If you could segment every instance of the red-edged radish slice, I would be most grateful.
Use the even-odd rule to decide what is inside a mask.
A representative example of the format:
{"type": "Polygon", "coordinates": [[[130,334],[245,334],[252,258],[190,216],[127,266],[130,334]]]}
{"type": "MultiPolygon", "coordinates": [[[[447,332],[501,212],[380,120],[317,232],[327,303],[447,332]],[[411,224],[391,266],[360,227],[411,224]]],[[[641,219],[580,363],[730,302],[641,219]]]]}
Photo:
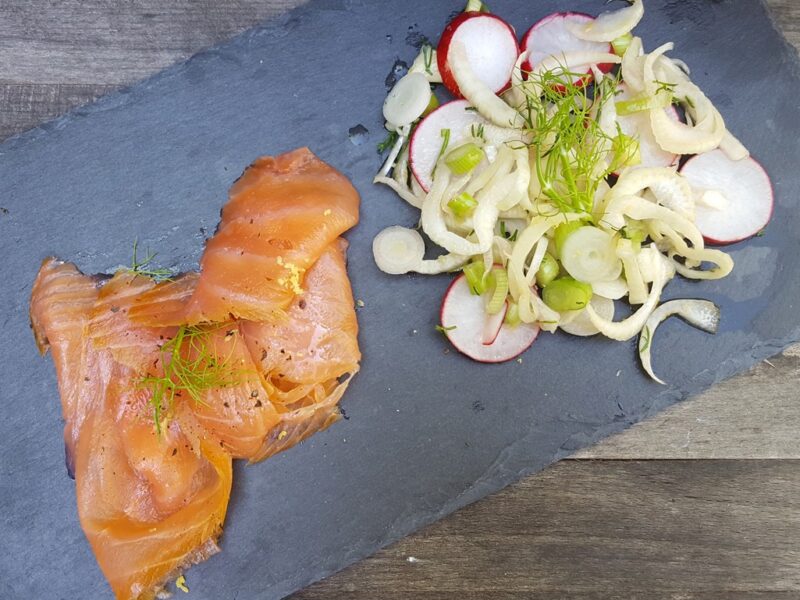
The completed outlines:
{"type": "Polygon", "coordinates": [[[471,125],[487,124],[487,121],[473,110],[467,110],[471,105],[465,100],[456,100],[442,105],[423,119],[415,129],[410,142],[409,151],[409,160],[412,171],[423,190],[428,192],[432,185],[432,173],[442,148],[443,143],[442,130],[449,129],[450,133],[448,148],[452,148],[461,144],[470,134],[471,125]]]}
{"type": "MultiPolygon", "coordinates": [[[[566,53],[577,52],[612,52],[611,44],[607,43],[592,42],[579,39],[569,30],[568,23],[584,25],[595,19],[591,16],[581,13],[569,13],[555,13],[539,21],[531,27],[523,37],[522,46],[522,52],[529,52],[529,57],[522,63],[522,69],[524,73],[532,72],[537,65],[550,56],[557,57],[566,53]]],[[[585,69],[586,75],[575,79],[574,83],[579,84],[582,80],[585,84],[592,80],[590,66],[586,64],[585,69]]],[[[598,65],[601,71],[606,72],[610,71],[613,65],[598,65]]]]}
{"type": "Polygon", "coordinates": [[[455,41],[460,42],[465,48],[472,72],[495,93],[499,93],[507,88],[511,81],[511,74],[519,54],[519,48],[513,28],[496,15],[478,12],[463,12],[447,25],[441,37],[437,50],[437,61],[444,85],[457,99],[462,97],[454,76],[448,64],[448,55],[451,44],[455,41]]]}
{"type": "Polygon", "coordinates": [[[483,344],[483,331],[486,325],[485,301],[483,297],[472,294],[463,273],[452,282],[443,299],[440,318],[447,337],[459,352],[479,362],[490,363],[499,363],[514,359],[530,347],[537,337],[540,330],[536,324],[521,324],[514,328],[503,323],[493,343],[489,345],[483,344]]]}
{"type": "Polygon", "coordinates": [[[506,302],[501,310],[497,314],[491,315],[487,314],[485,321],[482,341],[483,345],[488,346],[492,345],[496,340],[499,334],[508,310],[508,303],[506,302]]]}
{"type": "Polygon", "coordinates": [[[696,206],[695,223],[708,243],[724,245],[744,240],[757,234],[767,225],[772,216],[774,201],[773,189],[769,176],[761,165],[750,157],[739,161],[730,160],[722,150],[714,150],[707,153],[695,156],[687,162],[681,170],[682,174],[696,190],[717,190],[727,199],[727,206],[710,206],[700,203],[696,206]]]}
{"type": "MultiPolygon", "coordinates": [[[[618,115],[617,120],[622,132],[626,135],[638,139],[640,148],[641,164],[636,166],[646,167],[671,167],[678,161],[679,156],[663,150],[658,144],[653,134],[648,111],[643,112],[622,116],[618,115]]],[[[627,86],[623,84],[617,87],[619,92],[615,97],[615,102],[630,100],[633,96],[627,86]]],[[[676,121],[680,122],[680,116],[673,105],[663,110],[676,121]]]]}

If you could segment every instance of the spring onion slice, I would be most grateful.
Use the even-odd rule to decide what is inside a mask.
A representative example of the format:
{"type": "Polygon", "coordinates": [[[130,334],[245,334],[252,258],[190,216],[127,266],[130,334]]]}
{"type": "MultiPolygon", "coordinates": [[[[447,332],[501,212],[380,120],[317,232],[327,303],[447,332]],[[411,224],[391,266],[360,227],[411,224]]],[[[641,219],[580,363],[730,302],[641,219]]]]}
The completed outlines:
{"type": "Polygon", "coordinates": [[[508,294],[509,285],[507,272],[502,267],[495,267],[490,272],[488,276],[489,289],[491,291],[486,308],[486,312],[491,315],[499,314],[505,304],[506,298],[508,294]]]}
{"type": "Polygon", "coordinates": [[[633,39],[633,34],[629,32],[624,35],[618,37],[611,41],[613,52],[622,58],[630,46],[633,39]]]}
{"type": "Polygon", "coordinates": [[[396,275],[408,273],[416,268],[423,260],[425,248],[424,241],[419,233],[415,230],[393,225],[383,230],[373,239],[373,253],[375,261],[380,270],[388,274],[396,275]]]}
{"type": "Polygon", "coordinates": [[[448,206],[457,217],[464,218],[471,215],[478,205],[478,203],[473,196],[466,192],[463,192],[448,202],[448,206]]]}
{"type": "Polygon", "coordinates": [[[591,299],[593,294],[591,285],[576,280],[570,277],[563,277],[553,281],[544,288],[543,293],[543,302],[552,309],[559,312],[581,310],[587,307],[591,299]]]}
{"type": "Polygon", "coordinates": [[[672,104],[672,95],[665,93],[658,93],[652,96],[644,95],[637,96],[629,100],[616,102],[616,107],[617,111],[620,116],[627,116],[646,111],[667,108],[672,104]]]}
{"type": "Polygon", "coordinates": [[[445,163],[455,175],[465,175],[469,173],[473,170],[483,161],[486,156],[483,150],[475,143],[469,142],[458,147],[450,151],[445,158],[445,163]]]}
{"type": "Polygon", "coordinates": [[[473,295],[482,295],[486,290],[486,282],[484,278],[485,270],[484,264],[479,261],[469,263],[462,269],[470,289],[473,295]]]}
{"type": "Polygon", "coordinates": [[[715,334],[718,330],[720,319],[720,309],[715,303],[706,300],[680,299],[666,302],[660,306],[651,314],[642,330],[639,341],[638,348],[640,358],[643,368],[652,379],[665,386],[665,382],[655,375],[651,363],[651,352],[653,340],[657,327],[670,316],[677,315],[691,325],[708,333],[715,334]]]}

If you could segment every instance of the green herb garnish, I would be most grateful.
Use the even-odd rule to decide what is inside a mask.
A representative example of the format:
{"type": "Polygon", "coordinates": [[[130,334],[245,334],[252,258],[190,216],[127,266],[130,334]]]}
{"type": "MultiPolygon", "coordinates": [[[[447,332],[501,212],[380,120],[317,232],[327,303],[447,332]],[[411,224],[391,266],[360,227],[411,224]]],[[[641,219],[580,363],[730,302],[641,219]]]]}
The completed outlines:
{"type": "Polygon", "coordinates": [[[382,154],[388,150],[393,147],[400,135],[395,131],[390,131],[385,139],[377,145],[377,150],[378,154],[382,154]]]}
{"type": "Polygon", "coordinates": [[[144,259],[139,260],[138,253],[138,239],[135,239],[133,243],[132,263],[130,267],[126,269],[130,273],[154,279],[158,281],[165,281],[170,279],[173,273],[170,269],[162,268],[152,268],[150,265],[157,255],[148,249],[144,259]]]}
{"type": "Polygon", "coordinates": [[[161,355],[157,361],[161,363],[162,375],[145,375],[138,381],[141,386],[151,391],[150,403],[152,407],[156,430],[160,435],[173,409],[176,398],[182,398],[184,394],[198,404],[203,404],[203,393],[212,389],[231,387],[239,384],[245,372],[231,364],[231,357],[238,341],[238,337],[236,328],[226,332],[226,337],[230,337],[231,350],[228,356],[219,356],[208,338],[210,334],[226,325],[208,327],[198,326],[181,326],[173,338],[167,341],[161,348],[161,355]]]}

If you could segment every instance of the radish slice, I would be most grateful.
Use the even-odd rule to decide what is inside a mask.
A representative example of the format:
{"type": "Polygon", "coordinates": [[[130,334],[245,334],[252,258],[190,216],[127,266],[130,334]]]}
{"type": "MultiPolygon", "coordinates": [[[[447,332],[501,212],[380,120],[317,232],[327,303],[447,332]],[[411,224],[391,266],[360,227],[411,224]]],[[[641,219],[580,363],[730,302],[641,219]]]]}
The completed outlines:
{"type": "Polygon", "coordinates": [[[441,308],[441,323],[447,337],[459,352],[479,362],[490,363],[499,363],[513,359],[529,348],[535,340],[540,330],[537,325],[524,323],[514,327],[502,324],[492,345],[484,345],[483,333],[486,323],[485,301],[483,297],[472,294],[465,276],[462,274],[453,281],[446,293],[441,308]]]}
{"type": "MultiPolygon", "coordinates": [[[[588,337],[600,333],[599,329],[593,324],[587,312],[584,310],[578,312],[577,316],[568,322],[558,326],[561,330],[571,335],[582,337],[588,337]]],[[[609,321],[613,320],[615,310],[614,301],[606,298],[594,295],[589,303],[600,317],[609,321]]]]}
{"type": "Polygon", "coordinates": [[[373,253],[375,261],[380,270],[388,274],[395,275],[405,274],[416,269],[423,261],[425,246],[423,238],[417,231],[394,225],[383,230],[373,239],[373,253]]]}
{"type": "Polygon", "coordinates": [[[590,23],[583,25],[573,25],[569,28],[575,36],[583,40],[599,42],[610,42],[631,32],[641,20],[644,14],[644,8],[642,0],[633,0],[631,5],[621,9],[602,13],[590,23]]]}
{"type": "Polygon", "coordinates": [[[511,79],[511,74],[519,53],[515,32],[511,26],[496,15],[478,12],[463,12],[447,25],[441,37],[437,51],[437,62],[445,86],[457,98],[463,97],[447,60],[454,41],[464,45],[470,67],[475,76],[495,93],[499,93],[509,86],[511,79]]]}
{"type": "Polygon", "coordinates": [[[765,228],[772,216],[774,200],[773,188],[769,177],[764,169],[756,160],[749,158],[738,161],[731,161],[720,149],[694,157],[685,164],[681,172],[694,188],[717,190],[727,199],[727,206],[720,210],[705,204],[696,205],[695,223],[708,243],[724,245],[744,240],[758,233],[765,228]]]}
{"type": "Polygon", "coordinates": [[[508,303],[505,302],[502,309],[496,314],[492,315],[486,314],[486,317],[483,332],[482,342],[484,346],[491,346],[496,341],[501,329],[508,310],[508,303]]]}
{"type": "Polygon", "coordinates": [[[658,307],[651,315],[647,321],[641,333],[638,346],[640,359],[644,369],[651,378],[664,386],[665,382],[654,374],[651,363],[651,353],[652,343],[657,327],[670,316],[677,315],[691,325],[708,333],[714,334],[717,332],[720,320],[720,308],[712,302],[704,300],[695,300],[681,299],[667,302],[658,307]]]}
{"type": "MultiPolygon", "coordinates": [[[[603,52],[608,53],[612,52],[610,43],[600,43],[578,39],[569,29],[569,24],[584,26],[594,21],[594,17],[581,13],[555,13],[534,24],[523,37],[522,46],[523,53],[528,52],[528,58],[522,63],[522,70],[529,73],[545,59],[552,56],[557,58],[565,53],[582,52],[603,52]]],[[[574,83],[588,83],[591,79],[591,73],[589,65],[584,65],[586,76],[576,78],[574,83]]],[[[609,72],[613,65],[605,64],[598,67],[604,72],[609,72]]]]}
{"type": "Polygon", "coordinates": [[[399,126],[411,124],[419,118],[429,105],[432,93],[429,82],[425,76],[419,73],[410,73],[397,82],[386,98],[383,107],[383,114],[386,121],[393,125],[392,129],[396,130],[399,126]]]}
{"type": "Polygon", "coordinates": [[[469,110],[470,104],[465,100],[458,100],[444,104],[424,118],[415,129],[410,142],[409,153],[411,170],[425,192],[430,191],[433,183],[432,173],[443,146],[442,130],[449,129],[450,134],[448,147],[456,147],[462,144],[471,134],[473,124],[476,128],[482,125],[487,125],[487,121],[474,111],[469,110]]]}
{"type": "MultiPolygon", "coordinates": [[[[638,139],[640,151],[642,167],[671,167],[678,161],[678,155],[661,149],[652,133],[649,112],[643,112],[622,116],[618,115],[617,120],[621,130],[626,135],[638,139]]],[[[618,88],[618,93],[615,98],[616,102],[629,100],[634,96],[626,85],[622,84],[618,88]]],[[[680,123],[680,117],[674,105],[664,109],[670,118],[680,123]]]]}

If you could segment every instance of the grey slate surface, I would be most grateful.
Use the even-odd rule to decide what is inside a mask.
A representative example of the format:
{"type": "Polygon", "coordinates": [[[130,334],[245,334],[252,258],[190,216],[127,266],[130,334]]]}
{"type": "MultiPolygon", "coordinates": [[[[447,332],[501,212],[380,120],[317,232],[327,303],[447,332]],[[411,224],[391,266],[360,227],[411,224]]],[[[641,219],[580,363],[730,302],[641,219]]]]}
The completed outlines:
{"type": "MultiPolygon", "coordinates": [[[[741,370],[800,339],[797,215],[800,81],[796,54],[779,36],[760,2],[724,0],[651,1],[639,32],[649,49],[671,40],[736,134],[766,166],[776,184],[776,217],[764,236],[733,248],[738,265],[733,277],[717,283],[673,282],[666,297],[707,297],[723,306],[722,332],[713,338],[673,321],[660,328],[654,352],[657,372],[676,385],[666,389],[645,380],[636,363],[634,345],[544,335],[519,363],[480,367],[452,352],[434,328],[447,278],[385,277],[373,266],[369,242],[386,224],[413,224],[414,214],[388,191],[369,184],[379,163],[374,146],[383,136],[379,109],[386,91],[384,82],[395,60],[412,61],[415,51],[408,43],[423,34],[434,40],[458,2],[319,0],[144,82],[0,145],[0,208],[0,321],[4,337],[0,350],[0,534],[6,546],[0,561],[0,598],[102,598],[110,595],[77,522],[73,484],[64,471],[60,413],[52,365],[38,358],[27,324],[27,295],[40,260],[51,253],[75,262],[87,272],[106,271],[129,261],[133,238],[159,251],[159,262],[180,269],[194,268],[202,248],[203,232],[212,232],[229,185],[255,157],[305,145],[350,176],[363,195],[361,225],[351,234],[350,269],[356,296],[366,304],[359,312],[364,363],[343,403],[349,417],[296,448],[257,466],[237,465],[222,554],[188,572],[193,598],[241,599],[281,597],[466,504],[741,370]],[[370,131],[360,146],[348,140],[348,129],[360,124],[370,131]]],[[[578,9],[596,13],[606,8],[601,0],[520,2],[494,0],[492,9],[512,22],[519,31],[554,10],[578,9]]]]}

